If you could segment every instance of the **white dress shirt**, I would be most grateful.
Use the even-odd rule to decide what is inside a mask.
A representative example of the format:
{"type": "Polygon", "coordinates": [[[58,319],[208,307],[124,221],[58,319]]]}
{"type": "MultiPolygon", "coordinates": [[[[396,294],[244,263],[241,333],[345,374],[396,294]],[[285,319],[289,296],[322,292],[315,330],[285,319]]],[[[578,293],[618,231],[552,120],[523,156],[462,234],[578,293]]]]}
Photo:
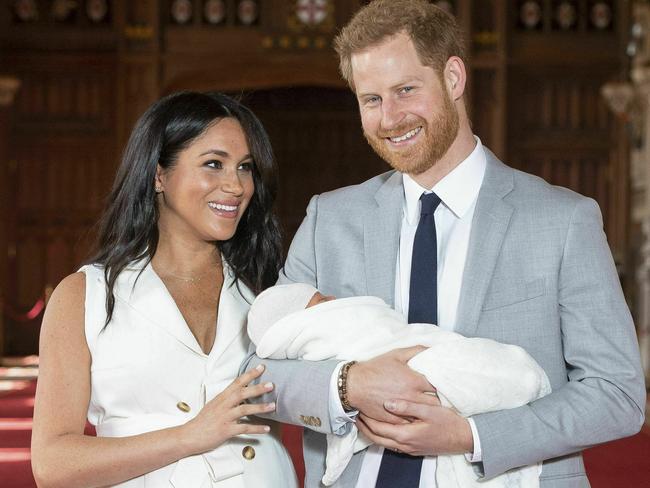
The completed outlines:
{"type": "MultiPolygon", "coordinates": [[[[437,237],[438,326],[447,330],[455,330],[457,310],[475,206],[486,168],[486,156],[480,140],[476,137],[476,145],[471,154],[431,189],[422,187],[406,174],[402,176],[405,196],[395,280],[395,309],[408,318],[410,277],[413,244],[420,215],[420,195],[434,191],[442,201],[434,213],[437,237]]],[[[369,447],[364,458],[356,488],[374,488],[384,448],[374,445],[369,447]]],[[[330,386],[330,410],[334,431],[341,430],[346,422],[354,421],[357,412],[346,414],[339,402],[336,381],[341,364],[333,374],[330,386]]],[[[427,456],[423,462],[419,488],[438,488],[435,479],[436,457],[427,456]]],[[[479,439],[473,420],[469,418],[474,442],[474,453],[466,455],[469,461],[478,463],[482,459],[479,439]]]]}
{"type": "MultiPolygon", "coordinates": [[[[470,155],[432,188],[422,188],[407,174],[403,174],[404,192],[404,209],[395,277],[395,309],[408,318],[409,300],[409,289],[411,278],[411,260],[415,235],[420,218],[420,196],[424,193],[435,192],[442,202],[435,211],[438,263],[438,326],[447,330],[454,330],[456,326],[456,315],[465,266],[474,210],[485,172],[486,159],[481,141],[476,137],[476,146],[470,155]]],[[[370,488],[375,486],[384,448],[373,444],[367,450],[355,488],[370,488]]],[[[420,488],[437,488],[436,477],[436,456],[427,456],[422,463],[422,473],[420,477],[420,488]]],[[[473,419],[469,419],[474,441],[474,454],[468,456],[468,461],[475,462],[481,461],[481,446],[473,419]]]]}

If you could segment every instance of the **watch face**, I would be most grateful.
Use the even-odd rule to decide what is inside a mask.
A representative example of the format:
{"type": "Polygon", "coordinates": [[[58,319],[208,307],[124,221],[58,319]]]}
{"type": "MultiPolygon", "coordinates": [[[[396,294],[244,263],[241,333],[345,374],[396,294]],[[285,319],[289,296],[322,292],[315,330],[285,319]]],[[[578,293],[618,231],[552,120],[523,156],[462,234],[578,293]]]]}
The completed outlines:
{"type": "Polygon", "coordinates": [[[522,4],[520,11],[520,19],[523,25],[528,29],[534,29],[541,23],[542,13],[540,5],[535,1],[527,1],[522,4]]]}
{"type": "Polygon", "coordinates": [[[86,13],[88,17],[92,22],[99,23],[105,20],[108,13],[108,5],[106,0],[88,0],[86,3],[86,13]]]}
{"type": "Polygon", "coordinates": [[[225,5],[224,0],[207,0],[204,5],[204,17],[207,22],[214,25],[222,23],[225,19],[226,9],[225,5]]]}
{"type": "Polygon", "coordinates": [[[179,24],[186,24],[191,20],[193,12],[192,8],[192,4],[191,0],[174,0],[171,6],[171,14],[173,21],[179,24]]]}
{"type": "Polygon", "coordinates": [[[238,3],[237,12],[237,17],[240,24],[247,25],[252,25],[258,20],[259,10],[257,2],[253,0],[242,0],[238,3]]]}

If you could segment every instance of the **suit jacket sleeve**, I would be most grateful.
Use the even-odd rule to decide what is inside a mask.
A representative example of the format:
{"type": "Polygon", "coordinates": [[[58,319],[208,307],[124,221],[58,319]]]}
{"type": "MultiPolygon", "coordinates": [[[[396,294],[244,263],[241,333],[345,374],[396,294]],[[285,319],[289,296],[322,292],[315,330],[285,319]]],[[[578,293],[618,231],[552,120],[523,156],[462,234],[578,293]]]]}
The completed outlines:
{"type": "MultiPolygon", "coordinates": [[[[259,381],[266,382],[271,381],[275,386],[273,392],[253,400],[257,402],[276,402],[276,411],[268,417],[281,422],[303,426],[322,433],[333,433],[333,424],[329,410],[329,390],[331,377],[340,360],[318,361],[282,360],[260,359],[254,352],[254,345],[251,344],[250,354],[242,366],[242,372],[263,363],[266,369],[259,381]]],[[[318,196],[314,196],[310,202],[306,216],[293,239],[284,268],[280,274],[278,284],[296,282],[309,283],[317,288],[314,234],[317,218],[318,196]]]]}
{"type": "Polygon", "coordinates": [[[474,416],[483,452],[482,475],[489,479],[513,468],[564,455],[610,440],[634,434],[642,427],[644,416],[645,390],[634,326],[626,304],[602,226],[600,211],[592,199],[580,199],[575,207],[567,232],[559,274],[558,303],[560,313],[562,347],[569,382],[549,395],[522,407],[474,416]]]}

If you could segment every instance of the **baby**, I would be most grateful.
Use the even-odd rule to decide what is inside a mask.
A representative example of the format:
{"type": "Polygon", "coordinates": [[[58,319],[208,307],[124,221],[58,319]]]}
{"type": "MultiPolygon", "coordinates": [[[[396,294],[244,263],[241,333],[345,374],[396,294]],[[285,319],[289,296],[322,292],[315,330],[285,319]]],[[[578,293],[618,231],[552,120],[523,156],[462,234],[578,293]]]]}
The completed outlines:
{"type": "MultiPolygon", "coordinates": [[[[394,349],[419,345],[428,347],[409,361],[408,365],[421,374],[435,387],[442,405],[453,408],[461,415],[465,416],[522,406],[551,392],[548,377],[531,356],[518,346],[508,345],[482,338],[468,338],[430,324],[408,324],[403,316],[376,297],[354,297],[338,299],[323,295],[311,285],[297,283],[272,287],[259,295],[252,305],[248,317],[248,333],[256,348],[257,355],[262,358],[316,360],[334,359],[347,360],[366,360],[394,349]]],[[[538,488],[541,464],[522,467],[488,480],[479,481],[471,465],[463,455],[438,456],[437,486],[467,488],[538,488]]],[[[367,447],[371,443],[354,428],[344,436],[329,434],[325,474],[322,481],[328,487],[338,479],[354,453],[367,447]]]]}

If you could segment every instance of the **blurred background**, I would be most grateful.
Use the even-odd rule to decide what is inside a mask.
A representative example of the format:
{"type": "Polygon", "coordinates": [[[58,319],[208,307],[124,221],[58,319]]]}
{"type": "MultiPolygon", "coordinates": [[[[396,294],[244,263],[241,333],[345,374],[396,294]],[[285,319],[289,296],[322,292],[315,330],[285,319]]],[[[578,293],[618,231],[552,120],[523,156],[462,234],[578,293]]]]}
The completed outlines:
{"type": "MultiPolygon", "coordinates": [[[[340,78],[331,39],[365,1],[353,0],[0,0],[0,358],[5,366],[37,364],[37,359],[11,359],[38,354],[38,337],[43,306],[56,283],[83,263],[94,237],[92,232],[134,122],[153,100],[177,90],[217,90],[239,96],[257,113],[269,132],[280,168],[281,186],[277,208],[285,233],[285,247],[301,222],[309,198],[316,193],[359,182],[389,168],[370,151],[362,135],[355,98],[340,78]]],[[[650,92],[650,3],[642,0],[453,0],[433,2],[454,14],[467,33],[470,81],[467,95],[475,132],[504,162],[596,199],[603,212],[604,226],[637,327],[647,379],[650,375],[650,120],[647,115],[650,92]]],[[[623,450],[648,461],[650,450],[647,443],[623,450]]],[[[28,432],[31,425],[6,421],[6,431],[28,432]]],[[[9,408],[7,417],[22,417],[9,408]]]]}

